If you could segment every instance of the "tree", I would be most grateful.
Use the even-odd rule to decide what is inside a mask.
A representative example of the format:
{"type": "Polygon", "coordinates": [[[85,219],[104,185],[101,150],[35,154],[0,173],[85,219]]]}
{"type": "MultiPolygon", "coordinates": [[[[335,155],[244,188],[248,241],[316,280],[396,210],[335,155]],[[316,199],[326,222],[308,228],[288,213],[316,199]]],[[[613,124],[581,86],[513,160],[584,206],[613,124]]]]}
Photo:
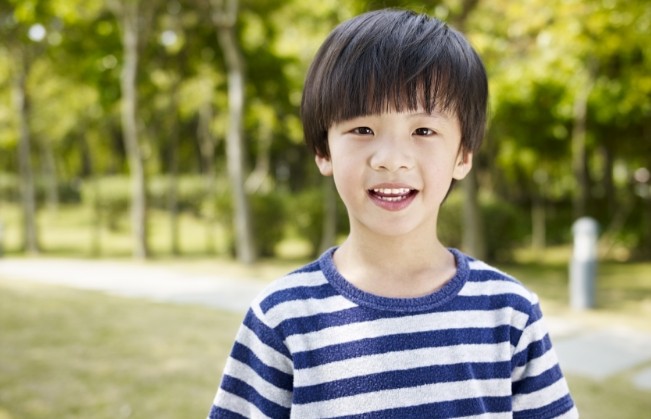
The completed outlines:
{"type": "Polygon", "coordinates": [[[146,259],[149,255],[148,236],[147,197],[146,176],[144,160],[139,140],[138,127],[138,92],[137,83],[139,48],[140,15],[139,10],[139,0],[112,0],[110,6],[121,24],[123,48],[123,61],[120,82],[122,96],[121,107],[122,134],[128,158],[131,180],[131,223],[133,238],[133,256],[139,259],[146,259]]]}
{"type": "Polygon", "coordinates": [[[244,103],[245,97],[245,64],[238,45],[235,28],[237,20],[238,0],[211,0],[212,14],[212,20],[217,30],[217,37],[222,50],[227,69],[229,119],[228,130],[226,138],[228,170],[233,199],[233,215],[235,231],[235,247],[237,259],[242,263],[249,264],[255,261],[257,257],[252,231],[251,212],[246,193],[245,184],[245,157],[243,135],[244,103]]]}
{"type": "Polygon", "coordinates": [[[45,35],[45,28],[36,22],[36,11],[29,5],[9,3],[1,15],[1,29],[10,55],[13,60],[13,100],[18,128],[18,154],[21,204],[23,219],[23,246],[28,253],[35,254],[39,253],[38,234],[38,226],[36,218],[37,206],[32,159],[33,138],[30,123],[31,104],[28,80],[32,64],[39,54],[41,50],[36,43],[42,40],[45,35]]]}

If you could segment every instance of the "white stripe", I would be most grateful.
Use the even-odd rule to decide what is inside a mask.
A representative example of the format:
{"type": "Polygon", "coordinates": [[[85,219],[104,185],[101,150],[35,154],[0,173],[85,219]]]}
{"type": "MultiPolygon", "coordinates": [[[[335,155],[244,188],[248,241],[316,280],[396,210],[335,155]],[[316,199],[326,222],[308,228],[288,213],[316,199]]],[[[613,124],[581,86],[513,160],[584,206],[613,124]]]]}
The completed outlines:
{"type": "Polygon", "coordinates": [[[510,419],[514,418],[512,412],[491,412],[489,413],[485,413],[477,415],[458,417],[455,418],[458,419],[488,419],[486,418],[495,419],[510,419]]]}
{"type": "Polygon", "coordinates": [[[318,314],[322,314],[331,313],[351,308],[356,307],[356,304],[339,295],[322,299],[311,299],[293,300],[282,303],[274,307],[265,314],[270,327],[275,327],[287,318],[289,312],[292,318],[296,318],[310,316],[318,314]]]}
{"type": "Polygon", "coordinates": [[[370,355],[338,361],[309,368],[295,370],[294,387],[300,387],[349,378],[390,371],[405,370],[434,365],[448,365],[460,363],[479,362],[491,362],[509,361],[511,356],[511,346],[509,342],[504,342],[500,344],[484,344],[451,346],[436,348],[427,348],[370,355]]]}
{"type": "Polygon", "coordinates": [[[489,265],[482,261],[478,260],[473,260],[475,261],[469,261],[468,265],[471,270],[478,270],[489,271],[494,272],[502,276],[513,279],[514,278],[510,275],[498,269],[493,266],[489,265]]]}
{"type": "Polygon", "coordinates": [[[514,294],[522,297],[530,301],[534,304],[532,300],[533,294],[521,285],[516,283],[502,280],[488,280],[490,281],[472,282],[467,282],[458,294],[461,296],[490,296],[508,294],[514,294]]]}
{"type": "Polygon", "coordinates": [[[539,341],[543,339],[547,334],[547,330],[545,326],[544,322],[541,318],[524,329],[516,348],[514,354],[527,350],[530,343],[539,341]]]}
{"type": "Polygon", "coordinates": [[[575,406],[572,409],[558,417],[555,419],[578,419],[579,417],[578,411],[575,406]]]}
{"type": "Polygon", "coordinates": [[[219,407],[239,414],[245,417],[253,419],[265,419],[270,418],[262,412],[253,404],[238,396],[225,391],[220,388],[218,391],[214,400],[214,404],[219,407]]]}
{"type": "Polygon", "coordinates": [[[286,340],[287,345],[294,352],[306,351],[363,339],[388,336],[394,334],[413,333],[426,331],[447,330],[454,328],[493,328],[503,325],[513,325],[517,327],[524,326],[528,318],[526,314],[516,311],[511,308],[503,308],[496,310],[459,311],[440,313],[430,313],[405,317],[382,319],[336,326],[306,334],[289,336],[286,340]]]}
{"type": "Polygon", "coordinates": [[[260,394],[260,395],[269,400],[285,407],[290,407],[291,405],[292,392],[281,389],[270,383],[258,375],[258,373],[249,366],[229,357],[224,374],[240,380],[255,388],[260,394]]]}
{"type": "Polygon", "coordinates": [[[256,354],[261,361],[265,364],[273,367],[287,374],[293,374],[292,361],[283,354],[262,342],[254,332],[246,326],[242,324],[236,340],[247,347],[256,354]]]}
{"type": "Polygon", "coordinates": [[[569,394],[569,390],[565,380],[561,378],[553,384],[531,393],[514,395],[513,406],[514,412],[532,409],[535,409],[543,407],[569,394]]]}
{"type": "Polygon", "coordinates": [[[538,358],[530,360],[526,365],[514,368],[512,375],[512,380],[515,382],[530,377],[535,377],[547,371],[557,365],[558,361],[555,353],[553,349],[546,351],[546,353],[538,358]]]}
{"type": "Polygon", "coordinates": [[[415,387],[394,389],[356,395],[302,405],[293,405],[291,418],[312,418],[350,415],[366,413],[380,410],[462,399],[466,398],[511,396],[511,384],[510,379],[496,379],[494,380],[473,380],[449,383],[439,383],[415,387]]]}

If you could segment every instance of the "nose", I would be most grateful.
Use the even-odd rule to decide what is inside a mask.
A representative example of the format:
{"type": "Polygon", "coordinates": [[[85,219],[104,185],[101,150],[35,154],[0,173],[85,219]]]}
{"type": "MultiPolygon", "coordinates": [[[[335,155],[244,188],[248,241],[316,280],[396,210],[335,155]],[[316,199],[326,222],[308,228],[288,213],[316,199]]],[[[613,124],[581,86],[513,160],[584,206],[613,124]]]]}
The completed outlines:
{"type": "Polygon", "coordinates": [[[373,170],[394,172],[401,170],[407,170],[412,168],[414,164],[414,158],[410,139],[402,139],[397,136],[384,136],[375,138],[375,147],[371,156],[369,164],[373,170]]]}

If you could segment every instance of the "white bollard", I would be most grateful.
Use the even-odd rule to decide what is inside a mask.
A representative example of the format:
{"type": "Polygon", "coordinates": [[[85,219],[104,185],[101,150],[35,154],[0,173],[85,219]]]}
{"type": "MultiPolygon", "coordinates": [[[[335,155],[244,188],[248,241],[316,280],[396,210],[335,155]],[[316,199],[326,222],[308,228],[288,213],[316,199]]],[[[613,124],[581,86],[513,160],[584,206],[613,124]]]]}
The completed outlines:
{"type": "Polygon", "coordinates": [[[582,217],[575,222],[572,227],[572,231],[574,238],[574,242],[572,258],[570,264],[570,304],[573,309],[581,310],[594,308],[596,291],[595,284],[595,278],[597,266],[597,258],[598,224],[594,219],[587,217],[582,217]]]}

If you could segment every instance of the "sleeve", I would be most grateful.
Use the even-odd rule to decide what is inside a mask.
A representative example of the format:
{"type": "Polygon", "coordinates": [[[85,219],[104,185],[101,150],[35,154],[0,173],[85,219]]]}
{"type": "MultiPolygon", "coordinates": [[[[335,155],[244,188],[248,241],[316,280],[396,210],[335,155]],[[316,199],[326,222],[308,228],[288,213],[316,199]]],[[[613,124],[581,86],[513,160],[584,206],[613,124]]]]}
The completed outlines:
{"type": "Polygon", "coordinates": [[[264,322],[262,312],[250,308],[239,330],[230,355],[225,366],[221,383],[216,395],[208,418],[288,418],[290,414],[293,380],[291,355],[287,349],[281,336],[264,322]]]}
{"type": "Polygon", "coordinates": [[[536,297],[531,306],[529,318],[516,346],[512,360],[512,378],[513,410],[514,418],[534,418],[538,419],[555,418],[578,418],[578,412],[570,395],[568,386],[560,368],[555,352],[543,321],[541,309],[536,297]]]}

